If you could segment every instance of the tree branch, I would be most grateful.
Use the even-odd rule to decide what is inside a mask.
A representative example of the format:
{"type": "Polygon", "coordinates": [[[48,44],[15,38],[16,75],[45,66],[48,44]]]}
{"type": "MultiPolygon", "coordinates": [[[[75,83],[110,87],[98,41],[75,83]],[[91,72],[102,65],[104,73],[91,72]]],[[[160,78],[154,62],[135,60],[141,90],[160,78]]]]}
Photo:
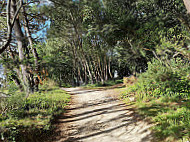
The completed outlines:
{"type": "Polygon", "coordinates": [[[8,31],[6,43],[2,46],[1,46],[0,50],[0,54],[4,52],[9,45],[11,41],[12,37],[12,33],[13,27],[19,12],[22,6],[23,5],[22,0],[20,1],[20,5],[15,14],[14,15],[12,23],[11,22],[11,14],[10,10],[11,0],[8,0],[7,5],[7,21],[8,31]]]}

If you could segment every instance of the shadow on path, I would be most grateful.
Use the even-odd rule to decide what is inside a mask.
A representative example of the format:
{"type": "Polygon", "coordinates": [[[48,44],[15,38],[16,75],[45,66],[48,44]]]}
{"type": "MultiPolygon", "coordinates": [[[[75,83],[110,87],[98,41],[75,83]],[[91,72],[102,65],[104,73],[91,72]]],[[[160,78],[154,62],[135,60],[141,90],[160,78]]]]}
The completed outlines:
{"type": "Polygon", "coordinates": [[[98,95],[100,95],[100,99],[98,101],[97,99],[93,100],[89,99],[90,102],[80,102],[75,96],[79,98],[83,97],[85,93],[85,95],[90,96],[93,91],[85,90],[75,89],[73,92],[71,89],[70,93],[74,94],[74,104],[70,104],[72,105],[67,109],[65,114],[60,116],[55,123],[57,129],[53,135],[55,135],[48,141],[55,142],[96,142],[137,142],[150,142],[152,139],[151,133],[149,131],[150,126],[147,125],[134,111],[130,105],[127,105],[112,97],[108,97],[105,95],[103,95],[103,91],[98,91],[98,95]],[[78,105],[75,105],[77,101],[78,105]]]}

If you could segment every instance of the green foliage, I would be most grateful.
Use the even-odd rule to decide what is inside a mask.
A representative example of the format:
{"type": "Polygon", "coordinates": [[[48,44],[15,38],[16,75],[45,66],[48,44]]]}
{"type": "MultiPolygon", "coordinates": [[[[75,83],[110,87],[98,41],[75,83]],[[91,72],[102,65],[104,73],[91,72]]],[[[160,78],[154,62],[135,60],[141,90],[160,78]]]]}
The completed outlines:
{"type": "Polygon", "coordinates": [[[1,139],[2,139],[10,141],[16,141],[21,140],[26,141],[32,139],[29,137],[32,137],[36,139],[40,136],[40,134],[46,131],[50,131],[52,127],[51,122],[54,118],[54,116],[59,114],[64,111],[64,109],[67,104],[70,100],[70,96],[64,91],[52,85],[46,85],[40,87],[44,89],[42,89],[37,93],[31,94],[28,99],[24,98],[25,94],[20,93],[16,93],[10,97],[8,98],[1,99],[0,116],[0,121],[1,139]]]}
{"type": "Polygon", "coordinates": [[[6,25],[6,19],[2,17],[0,17],[0,22],[1,20],[0,25],[0,31],[4,29],[5,29],[6,25]]]}
{"type": "MultiPolygon", "coordinates": [[[[49,12],[46,13],[50,18],[52,22],[49,30],[48,31],[48,40],[44,52],[45,54],[43,59],[50,67],[52,77],[56,80],[62,80],[63,84],[68,82],[73,85],[80,84],[86,84],[103,80],[111,79],[115,70],[117,70],[120,77],[128,76],[137,72],[145,72],[147,68],[147,62],[152,60],[154,55],[153,52],[159,50],[159,47],[165,47],[163,40],[164,38],[170,42],[174,42],[176,47],[174,50],[182,53],[181,49],[178,49],[180,43],[185,41],[184,35],[187,28],[184,22],[188,22],[187,14],[185,14],[183,1],[171,1],[165,2],[154,0],[137,1],[133,0],[113,0],[71,1],[51,0],[54,5],[48,6],[49,12]],[[103,71],[107,69],[105,64],[110,65],[109,73],[106,78],[103,71]],[[56,65],[60,67],[55,67],[56,65]]],[[[166,48],[172,52],[173,49],[166,48]]]]}
{"type": "Polygon", "coordinates": [[[129,87],[125,93],[123,93],[123,98],[128,98],[134,96],[136,101],[137,111],[142,115],[151,119],[151,121],[155,123],[153,130],[156,137],[159,141],[163,140],[168,141],[181,141],[190,139],[190,132],[189,134],[190,127],[189,123],[190,119],[190,111],[189,107],[190,95],[190,66],[187,54],[186,49],[179,44],[172,43],[165,40],[163,40],[162,44],[157,47],[157,58],[148,63],[148,70],[144,73],[138,75],[138,81],[133,85],[129,87]],[[179,51],[185,51],[183,52],[177,52],[179,51]]]}
{"type": "Polygon", "coordinates": [[[138,81],[133,87],[129,88],[129,92],[136,92],[136,94],[138,94],[139,99],[143,99],[143,98],[147,99],[147,97],[173,96],[177,96],[180,98],[184,98],[188,96],[190,92],[190,86],[189,88],[190,83],[189,80],[190,68],[189,63],[177,58],[178,59],[174,59],[170,60],[169,65],[171,66],[168,66],[161,61],[154,59],[150,62],[148,64],[148,70],[144,73],[139,76],[138,81]]]}
{"type": "Polygon", "coordinates": [[[38,51],[42,58],[41,62],[41,66],[47,69],[48,70],[49,78],[55,81],[60,85],[58,86],[62,86],[65,84],[71,84],[71,82],[72,81],[68,80],[72,78],[72,71],[71,73],[72,67],[72,59],[70,51],[67,51],[71,49],[70,45],[63,40],[62,41],[58,41],[61,39],[57,38],[52,38],[48,40],[46,44],[38,45],[38,51]]]}
{"type": "Polygon", "coordinates": [[[157,141],[168,141],[166,142],[179,141],[190,140],[190,132],[189,134],[190,128],[190,124],[189,126],[190,118],[190,112],[189,103],[190,99],[189,97],[185,99],[181,100],[178,99],[173,96],[169,97],[163,96],[159,99],[152,99],[151,101],[144,103],[145,102],[140,102],[136,103],[138,113],[142,115],[144,117],[151,119],[151,121],[155,123],[155,124],[152,128],[156,137],[157,141]]]}
{"type": "Polygon", "coordinates": [[[8,84],[8,94],[15,94],[13,93],[19,89],[18,86],[17,87],[13,81],[11,83],[11,80],[8,84]]]}

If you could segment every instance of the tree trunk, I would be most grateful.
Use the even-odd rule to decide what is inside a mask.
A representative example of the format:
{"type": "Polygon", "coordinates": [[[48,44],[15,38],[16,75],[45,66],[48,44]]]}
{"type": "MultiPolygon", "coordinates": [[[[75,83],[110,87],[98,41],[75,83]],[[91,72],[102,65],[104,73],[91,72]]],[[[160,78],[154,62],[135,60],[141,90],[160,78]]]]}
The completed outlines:
{"type": "Polygon", "coordinates": [[[98,56],[98,63],[100,71],[101,76],[100,74],[100,76],[102,84],[104,84],[104,73],[101,66],[100,59],[98,56]]]}
{"type": "Polygon", "coordinates": [[[21,91],[23,91],[23,88],[20,81],[17,77],[18,76],[12,75],[11,76],[16,85],[19,89],[21,91]]]}
{"type": "Polygon", "coordinates": [[[112,80],[113,76],[111,71],[111,67],[112,57],[112,50],[111,52],[111,56],[110,54],[111,57],[109,57],[108,66],[108,71],[111,78],[112,80]]]}
{"type": "Polygon", "coordinates": [[[84,64],[84,76],[85,84],[87,84],[88,83],[87,76],[86,66],[84,64]]]}
{"type": "Polygon", "coordinates": [[[24,91],[23,88],[22,84],[24,83],[20,82],[22,81],[18,79],[21,78],[21,74],[18,68],[17,67],[17,63],[15,59],[15,56],[13,52],[9,46],[9,48],[10,56],[14,62],[16,66],[15,65],[15,69],[17,74],[17,75],[18,76],[14,75],[11,76],[13,80],[20,90],[20,91],[24,91]]]}
{"type": "Polygon", "coordinates": [[[79,83],[80,87],[83,83],[83,80],[81,74],[80,68],[78,66],[78,73],[79,83]]]}
{"type": "Polygon", "coordinates": [[[23,7],[24,16],[25,20],[25,25],[26,23],[25,28],[25,29],[27,36],[30,46],[31,50],[32,48],[33,57],[34,55],[35,65],[35,71],[38,72],[39,72],[39,65],[38,61],[39,59],[38,54],[36,48],[33,47],[33,42],[30,30],[29,29],[29,23],[25,9],[25,7],[23,7]]]}
{"type": "Polygon", "coordinates": [[[107,64],[106,55],[104,57],[104,62],[105,66],[104,64],[105,76],[105,81],[109,80],[108,79],[108,68],[107,64]]]}
{"type": "MultiPolygon", "coordinates": [[[[31,50],[32,48],[32,52],[34,59],[35,69],[34,69],[36,74],[38,75],[38,74],[40,70],[39,63],[38,64],[39,58],[36,48],[33,47],[33,42],[30,30],[29,29],[29,23],[25,9],[25,7],[23,7],[24,16],[25,20],[25,29],[29,43],[31,50]]],[[[31,76],[31,81],[30,79],[31,84],[31,88],[33,88],[35,89],[33,90],[34,89],[32,89],[32,93],[34,90],[36,91],[38,91],[39,86],[39,82],[38,78],[33,78],[33,75],[29,75],[31,76]]]]}
{"type": "MultiPolygon", "coordinates": [[[[28,94],[32,91],[34,90],[31,87],[31,80],[30,80],[32,76],[31,77],[27,71],[27,69],[26,65],[24,65],[25,54],[24,53],[24,47],[26,50],[27,46],[26,48],[26,43],[24,35],[22,31],[19,19],[19,17],[16,18],[16,19],[13,27],[16,38],[18,48],[20,64],[20,67],[22,75],[21,81],[22,79],[24,84],[25,90],[27,93],[28,94]]],[[[11,6],[11,10],[13,14],[13,16],[16,12],[17,11],[16,4],[17,1],[16,0],[12,0],[11,6]]]]}

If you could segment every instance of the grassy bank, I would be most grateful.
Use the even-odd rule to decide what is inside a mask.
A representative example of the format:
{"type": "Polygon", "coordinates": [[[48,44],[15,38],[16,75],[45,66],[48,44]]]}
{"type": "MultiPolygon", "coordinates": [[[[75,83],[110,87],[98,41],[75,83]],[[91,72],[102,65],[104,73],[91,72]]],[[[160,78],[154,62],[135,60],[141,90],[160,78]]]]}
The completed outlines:
{"type": "Polygon", "coordinates": [[[133,85],[129,86],[126,92],[122,96],[124,100],[128,103],[132,103],[136,107],[136,111],[144,117],[149,119],[155,125],[152,127],[156,140],[156,141],[177,142],[185,142],[190,141],[190,81],[189,77],[190,73],[190,68],[189,63],[182,60],[171,60],[169,68],[163,63],[154,59],[149,65],[147,72],[144,73],[138,76],[138,81],[133,85]],[[130,102],[130,98],[134,98],[134,102],[130,102]]]}
{"type": "Polygon", "coordinates": [[[150,99],[142,101],[138,100],[134,101],[135,102],[130,102],[128,98],[125,98],[125,101],[127,104],[131,104],[138,114],[140,114],[144,119],[149,120],[152,124],[153,122],[153,127],[151,128],[153,132],[154,140],[160,142],[160,141],[167,142],[186,142],[190,141],[190,98],[182,99],[177,98],[173,97],[166,97],[164,96],[157,99],[150,99]]]}
{"type": "Polygon", "coordinates": [[[190,98],[181,100],[171,97],[162,97],[158,99],[152,99],[148,101],[139,101],[135,102],[136,111],[142,116],[149,119],[150,120],[155,124],[152,128],[155,138],[157,141],[176,142],[187,142],[190,138],[190,98]]]}
{"type": "Polygon", "coordinates": [[[50,133],[52,128],[52,123],[51,123],[55,116],[63,112],[65,107],[70,100],[70,96],[64,91],[54,86],[50,86],[46,84],[46,85],[41,86],[40,91],[37,93],[32,94],[28,97],[30,98],[25,99],[25,94],[23,93],[18,93],[18,92],[12,95],[11,97],[7,98],[1,99],[0,114],[0,124],[1,140],[6,141],[16,141],[23,142],[28,141],[32,142],[33,141],[37,141],[37,139],[44,135],[48,135],[49,131],[50,133]]]}

